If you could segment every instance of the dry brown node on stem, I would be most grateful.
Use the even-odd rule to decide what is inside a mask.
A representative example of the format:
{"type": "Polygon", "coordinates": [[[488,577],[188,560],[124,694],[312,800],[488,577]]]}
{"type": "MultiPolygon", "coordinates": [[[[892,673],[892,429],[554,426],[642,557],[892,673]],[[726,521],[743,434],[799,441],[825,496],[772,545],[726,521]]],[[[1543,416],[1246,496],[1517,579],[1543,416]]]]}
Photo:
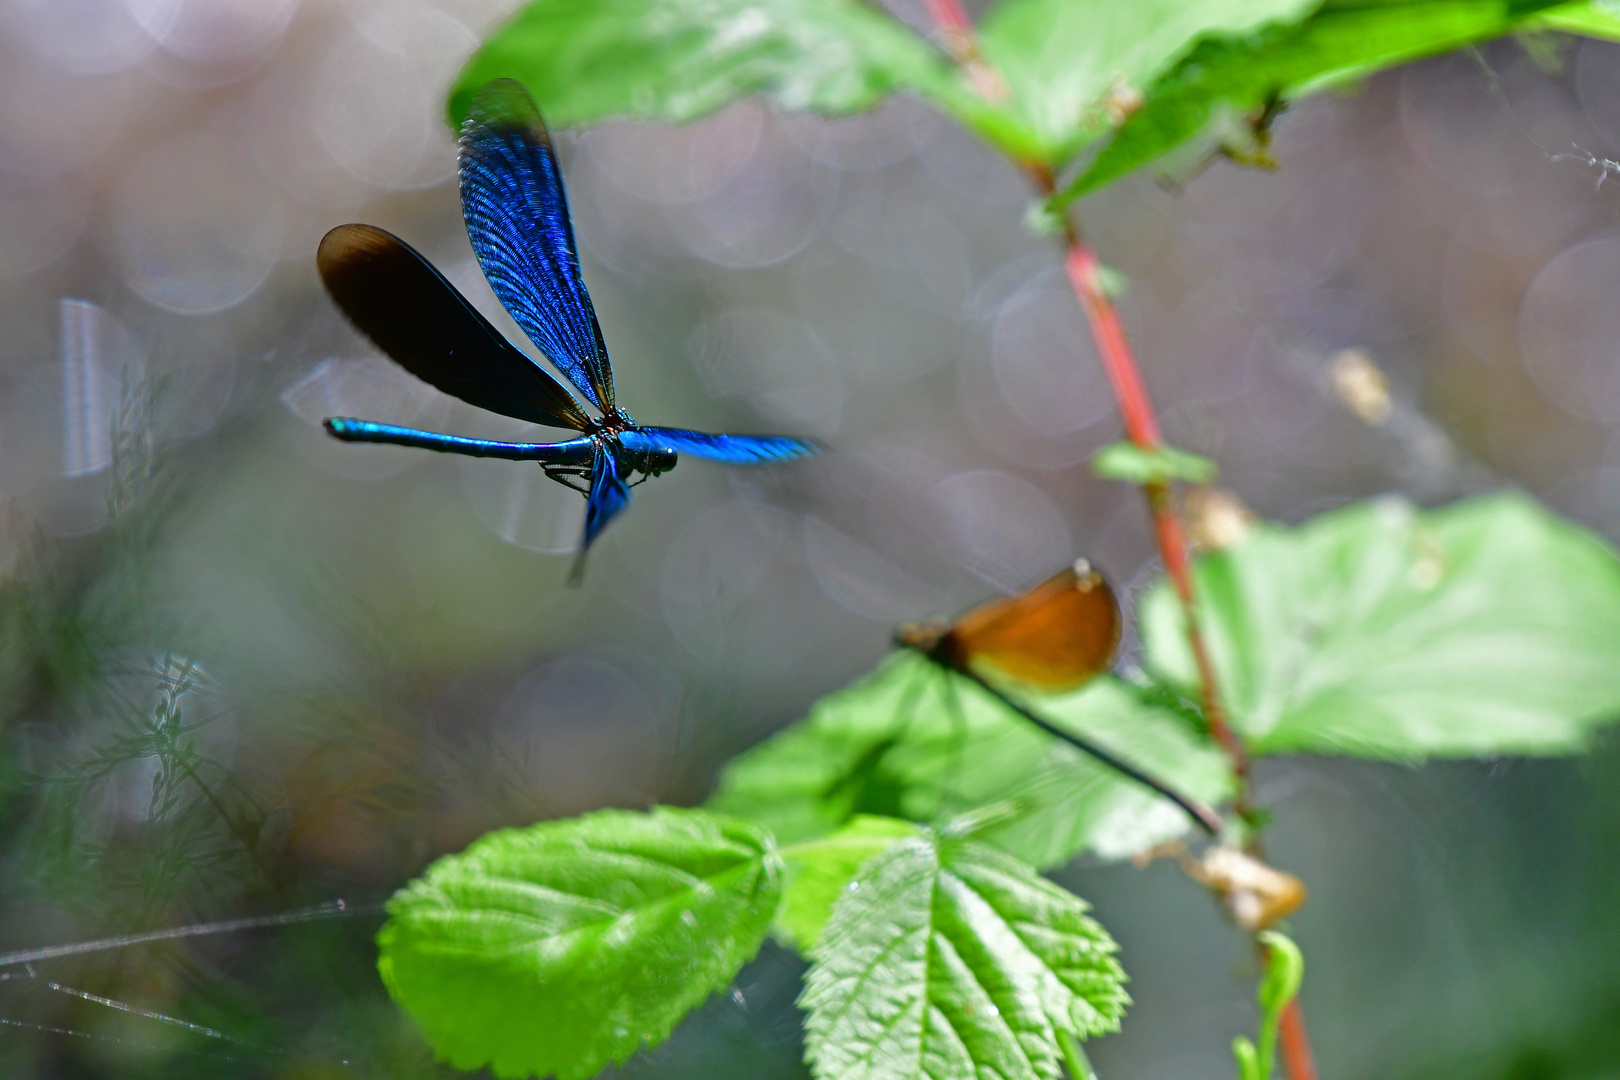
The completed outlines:
{"type": "Polygon", "coordinates": [[[1159,858],[1172,858],[1188,877],[1211,890],[1230,919],[1244,930],[1256,932],[1270,928],[1301,909],[1309,893],[1300,878],[1271,866],[1258,857],[1229,844],[1211,845],[1201,856],[1193,854],[1181,840],[1156,845],[1135,856],[1132,861],[1139,869],[1159,858]]]}

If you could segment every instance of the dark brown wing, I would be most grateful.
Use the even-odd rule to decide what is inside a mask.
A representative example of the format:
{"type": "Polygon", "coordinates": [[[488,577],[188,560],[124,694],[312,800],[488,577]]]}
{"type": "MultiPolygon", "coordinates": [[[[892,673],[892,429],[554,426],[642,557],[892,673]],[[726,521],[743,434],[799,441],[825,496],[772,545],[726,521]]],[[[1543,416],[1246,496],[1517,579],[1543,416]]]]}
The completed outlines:
{"type": "Polygon", "coordinates": [[[476,407],[538,424],[584,430],[590,419],[562,385],[511,344],[419,253],[384,229],[362,224],[347,224],[327,232],[319,247],[316,263],[325,286],[349,319],[391,358],[420,379],[476,407]]]}

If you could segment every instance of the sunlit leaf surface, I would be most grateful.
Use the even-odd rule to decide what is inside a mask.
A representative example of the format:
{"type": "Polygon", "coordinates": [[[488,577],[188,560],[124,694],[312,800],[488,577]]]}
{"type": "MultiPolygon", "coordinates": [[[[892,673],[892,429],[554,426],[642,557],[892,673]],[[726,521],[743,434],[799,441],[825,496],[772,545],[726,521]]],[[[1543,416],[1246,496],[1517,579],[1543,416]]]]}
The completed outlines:
{"type": "MultiPolygon", "coordinates": [[[[867,678],[818,702],[809,717],[732,762],[710,804],[714,809],[763,822],[786,844],[827,833],[857,814],[880,814],[924,823],[1006,799],[1014,804],[1016,816],[986,833],[983,839],[1040,867],[1059,865],[1085,850],[1120,858],[1185,831],[1189,821],[1174,805],[1038,730],[975,688],[910,651],[900,651],[867,678]]],[[[1220,757],[1178,713],[1145,703],[1133,687],[1106,676],[1071,695],[1028,699],[1048,718],[1094,740],[1192,797],[1216,804],[1227,794],[1227,777],[1220,757]]]]}
{"type": "Polygon", "coordinates": [[[767,833],[754,826],[700,811],[659,809],[647,814],[615,811],[487,834],[462,853],[441,859],[390,901],[388,922],[379,934],[379,968],[390,991],[441,1057],[462,1070],[488,1066],[499,1077],[556,1075],[564,1080],[587,1077],[668,1035],[680,1018],[729,981],[759,947],[781,897],[781,866],[767,833]]]}
{"type": "Polygon", "coordinates": [[[1141,100],[1141,95],[1198,40],[1209,35],[1246,35],[1273,23],[1291,22],[1310,12],[1320,0],[1141,0],[1125,4],[1112,0],[1005,0],[990,10],[982,24],[980,45],[1008,86],[1011,105],[1038,133],[1053,160],[1062,160],[1086,141],[1111,128],[1141,100]]]}
{"type": "Polygon", "coordinates": [[[821,1080],[943,1080],[977,1076],[1021,1080],[1054,1080],[1062,1074],[1057,1033],[1083,1037],[1116,1030],[1128,999],[1114,944],[1102,927],[1085,915],[1085,903],[1004,854],[974,842],[940,838],[931,833],[899,842],[868,865],[833,910],[823,932],[800,1004],[807,1016],[807,1058],[821,1080]]]}
{"type": "Polygon", "coordinates": [[[1611,0],[1591,0],[1591,2],[1563,4],[1545,11],[1531,22],[1531,26],[1604,39],[1620,39],[1620,5],[1611,0]]]}
{"type": "MultiPolygon", "coordinates": [[[[1620,637],[1620,560],[1603,541],[1581,529],[1561,522],[1524,497],[1500,494],[1424,513],[1397,499],[1362,503],[1321,516],[1297,528],[1263,526],[1237,548],[1198,560],[1196,579],[1205,632],[1231,722],[1257,752],[1342,753],[1403,760],[1440,756],[1571,752],[1583,748],[1593,727],[1620,715],[1620,668],[1613,656],[1620,637]]],[[[1195,677],[1178,604],[1162,585],[1141,606],[1141,625],[1149,662],[1158,673],[1191,685],[1195,677]]]]}
{"type": "Polygon", "coordinates": [[[870,108],[897,90],[920,93],[1008,151],[1026,154],[1034,150],[1033,134],[1011,115],[984,102],[933,45],[876,7],[861,0],[534,0],[488,40],[461,73],[450,95],[450,115],[459,124],[475,91],[495,78],[514,77],[526,85],[552,124],[565,126],[618,117],[686,122],[753,94],[764,94],[781,108],[842,115],[870,108]]]}
{"type": "Polygon", "coordinates": [[[899,840],[917,835],[917,825],[894,818],[860,815],[833,833],[797,846],[784,853],[787,869],[786,888],[777,922],[777,931],[803,952],[807,952],[816,941],[835,901],[843,895],[863,864],[882,853],[899,840]]]}
{"type": "Polygon", "coordinates": [[[1145,90],[1143,107],[1128,119],[1115,136],[1059,197],[1066,202],[1122,177],[1205,131],[1218,116],[1256,114],[1273,95],[1288,100],[1307,92],[1358,78],[1388,67],[1499,37],[1520,27],[1540,10],[1559,6],[1548,3],[1513,3],[1508,0],[1331,0],[1314,15],[1298,24],[1276,26],[1257,33],[1207,39],[1145,90]]]}

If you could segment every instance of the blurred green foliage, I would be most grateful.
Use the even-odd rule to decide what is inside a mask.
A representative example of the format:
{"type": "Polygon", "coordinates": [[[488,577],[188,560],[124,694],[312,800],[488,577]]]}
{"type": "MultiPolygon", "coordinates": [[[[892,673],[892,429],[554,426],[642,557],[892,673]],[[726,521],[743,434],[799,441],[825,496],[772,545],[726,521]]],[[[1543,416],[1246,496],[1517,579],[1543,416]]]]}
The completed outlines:
{"type": "MultiPolygon", "coordinates": [[[[1620,640],[1620,561],[1608,542],[1556,518],[1521,495],[1478,497],[1425,513],[1400,500],[1382,500],[1335,510],[1294,528],[1262,526],[1240,546],[1199,560],[1196,572],[1204,630],[1234,727],[1257,753],[1332,753],[1406,761],[1442,756],[1581,752],[1596,729],[1620,718],[1620,669],[1613,664],[1613,643],[1620,640]]],[[[1141,613],[1147,667],[1183,688],[1196,686],[1196,665],[1187,646],[1180,607],[1166,585],[1146,598],[1141,613]]]]}
{"type": "Polygon", "coordinates": [[[1158,0],[1122,5],[1101,0],[1003,0],[986,12],[975,50],[994,72],[994,85],[957,71],[924,39],[886,15],[855,0],[773,0],[769,5],[732,0],[530,0],[464,67],[449,97],[449,119],[458,124],[478,87],[505,76],[524,82],[553,122],[564,127],[619,117],[687,121],[748,96],[764,92],[779,107],[838,115],[873,107],[888,93],[917,92],[1014,160],[1064,172],[1089,144],[1108,139],[1053,200],[1057,208],[1125,176],[1207,132],[1217,147],[1242,159],[1265,160],[1266,129],[1279,104],[1407,62],[1526,30],[1548,28],[1601,37],[1620,37],[1620,19],[1601,3],[1530,0],[1158,0]]]}

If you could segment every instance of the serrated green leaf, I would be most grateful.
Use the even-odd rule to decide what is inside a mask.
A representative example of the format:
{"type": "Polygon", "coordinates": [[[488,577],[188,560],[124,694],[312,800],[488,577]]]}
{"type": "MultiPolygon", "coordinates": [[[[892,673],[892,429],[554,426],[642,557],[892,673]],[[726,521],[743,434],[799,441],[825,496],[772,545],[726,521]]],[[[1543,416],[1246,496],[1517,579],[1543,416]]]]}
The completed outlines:
{"type": "MultiPolygon", "coordinates": [[[[899,650],[868,677],[819,701],[808,717],[731,762],[709,807],[766,824],[784,844],[829,833],[856,814],[876,814],[929,824],[1000,801],[1013,801],[1019,813],[982,834],[986,841],[1040,867],[1059,865],[1087,849],[1109,858],[1124,857],[1187,831],[1187,817],[1174,805],[1032,726],[980,691],[909,650],[899,650]]],[[[1188,795],[1215,805],[1228,796],[1230,780],[1222,755],[1173,710],[1145,701],[1137,689],[1110,675],[1072,694],[1027,700],[1047,718],[1091,739],[1188,795]]]]}
{"type": "Polygon", "coordinates": [[[1004,0],[989,11],[980,29],[980,47],[1011,90],[1011,105],[1041,138],[1047,161],[1064,163],[1083,145],[1118,124],[1119,116],[1199,39],[1209,35],[1246,35],[1270,24],[1295,22],[1313,10],[1321,0],[1080,0],[1004,0]]]}
{"type": "Polygon", "coordinates": [[[510,77],[525,83],[552,124],[562,127],[620,117],[685,123],[750,95],[763,94],[781,108],[840,115],[866,110],[896,91],[918,92],[1004,151],[1019,157],[1039,157],[1038,139],[1017,117],[986,102],[932,45],[874,5],[858,0],[532,0],[480,48],[458,77],[449,99],[450,120],[459,125],[476,90],[495,78],[510,77]]]}
{"type": "Polygon", "coordinates": [[[1056,1080],[1061,1074],[1060,1031],[1081,1038],[1116,1030],[1128,1000],[1113,940],[1086,913],[1085,903],[1009,856],[972,841],[946,841],[929,833],[898,842],[870,862],[834,908],[817,947],[800,1004],[807,1013],[807,1060],[820,1080],[958,1080],[969,1077],[996,1077],[1002,1080],[1056,1080]]]}
{"type": "Polygon", "coordinates": [[[787,866],[786,886],[775,929],[790,944],[806,955],[816,941],[835,901],[844,894],[862,865],[899,840],[917,835],[918,825],[894,818],[859,815],[832,834],[787,849],[782,853],[787,866]]]}
{"type": "Polygon", "coordinates": [[[1276,26],[1257,34],[1215,38],[1202,42],[1146,91],[1144,107],[1130,117],[1086,169],[1052,201],[1057,208],[1132,172],[1206,130],[1221,114],[1257,112],[1273,96],[1287,100],[1403,63],[1499,37],[1529,24],[1528,18],[1557,4],[1532,0],[1329,0],[1312,17],[1294,25],[1276,26]]]}
{"type": "Polygon", "coordinates": [[[781,864],[768,833],[758,826],[701,811],[659,808],[648,814],[614,811],[487,834],[462,853],[442,858],[388,902],[389,920],[379,933],[379,969],[390,994],[410,1016],[439,1056],[461,1070],[489,1067],[497,1077],[544,1076],[581,1080],[667,1037],[679,1019],[728,982],[757,951],[777,908],[781,891],[781,864]]]}
{"type": "Polygon", "coordinates": [[[1124,441],[1110,444],[1094,453],[1091,464],[1094,472],[1098,477],[1136,484],[1161,483],[1177,480],[1206,485],[1214,480],[1218,472],[1215,462],[1200,455],[1165,445],[1151,451],[1124,441]]]}
{"type": "MultiPolygon", "coordinates": [[[[1596,726],[1620,716],[1620,664],[1615,663],[1615,643],[1620,641],[1620,559],[1601,538],[1557,519],[1521,495],[1479,497],[1426,513],[1394,498],[1358,504],[1320,516],[1297,528],[1261,526],[1235,548],[1198,558],[1194,571],[1203,629],[1230,722],[1256,753],[1337,753],[1405,761],[1438,756],[1576,752],[1596,726]]],[[[1148,665],[1164,678],[1195,686],[1197,669],[1186,643],[1179,604],[1162,581],[1138,609],[1148,665]]]]}

